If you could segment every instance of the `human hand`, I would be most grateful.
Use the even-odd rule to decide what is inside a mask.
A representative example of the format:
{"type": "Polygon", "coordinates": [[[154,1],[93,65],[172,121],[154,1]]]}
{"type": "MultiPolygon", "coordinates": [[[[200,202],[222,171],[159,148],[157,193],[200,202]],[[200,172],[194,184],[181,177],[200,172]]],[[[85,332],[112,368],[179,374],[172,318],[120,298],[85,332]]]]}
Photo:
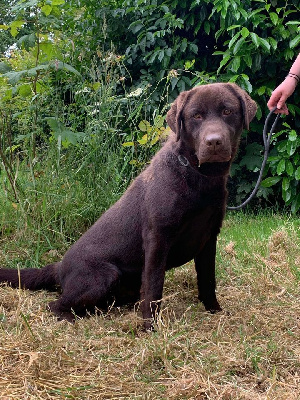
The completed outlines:
{"type": "Polygon", "coordinates": [[[296,87],[297,83],[296,79],[292,78],[294,77],[287,76],[285,80],[273,91],[271,96],[267,104],[268,108],[271,110],[277,107],[277,108],[274,113],[278,113],[288,115],[288,110],[287,106],[285,102],[289,96],[293,93],[296,87]]]}

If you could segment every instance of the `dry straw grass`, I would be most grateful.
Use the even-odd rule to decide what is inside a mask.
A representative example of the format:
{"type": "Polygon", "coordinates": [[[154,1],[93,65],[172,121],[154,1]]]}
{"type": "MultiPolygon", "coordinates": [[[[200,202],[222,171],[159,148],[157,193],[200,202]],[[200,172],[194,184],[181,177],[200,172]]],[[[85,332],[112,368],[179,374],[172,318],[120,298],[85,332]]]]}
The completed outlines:
{"type": "Polygon", "coordinates": [[[257,238],[248,239],[248,251],[240,252],[238,243],[228,235],[230,225],[228,221],[221,236],[219,257],[224,262],[219,266],[218,291],[219,300],[225,311],[215,315],[205,312],[203,306],[196,301],[195,269],[189,265],[168,274],[165,286],[163,309],[157,325],[157,332],[150,334],[143,332],[139,310],[125,309],[111,309],[108,313],[77,321],[74,325],[64,322],[58,322],[46,309],[47,302],[55,295],[45,292],[33,293],[0,286],[0,399],[124,399],[265,400],[300,400],[300,378],[299,251],[299,237],[294,228],[285,228],[272,232],[263,244],[266,251],[257,252],[257,238]]]}

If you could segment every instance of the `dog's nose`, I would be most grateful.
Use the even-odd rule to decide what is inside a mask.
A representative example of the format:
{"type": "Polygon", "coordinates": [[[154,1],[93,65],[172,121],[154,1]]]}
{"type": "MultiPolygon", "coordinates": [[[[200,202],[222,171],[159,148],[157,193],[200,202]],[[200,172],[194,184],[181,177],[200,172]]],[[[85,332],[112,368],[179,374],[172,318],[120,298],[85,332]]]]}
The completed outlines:
{"type": "Polygon", "coordinates": [[[206,146],[210,148],[212,150],[216,150],[224,145],[223,144],[222,138],[219,134],[215,133],[211,133],[206,136],[205,141],[206,146]]]}

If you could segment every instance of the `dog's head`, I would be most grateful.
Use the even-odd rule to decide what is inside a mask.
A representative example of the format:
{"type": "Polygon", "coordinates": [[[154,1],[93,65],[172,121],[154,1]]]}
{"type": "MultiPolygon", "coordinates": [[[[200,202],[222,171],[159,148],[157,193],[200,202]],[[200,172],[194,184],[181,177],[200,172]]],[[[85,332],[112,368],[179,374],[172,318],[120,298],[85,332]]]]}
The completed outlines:
{"type": "Polygon", "coordinates": [[[250,121],[254,118],[257,108],[256,104],[247,93],[235,84],[227,83],[215,83],[196,87],[193,89],[181,93],[172,105],[167,115],[167,123],[176,135],[176,141],[182,141],[189,150],[194,152],[198,159],[200,165],[207,163],[231,163],[236,153],[243,128],[248,129],[250,121]]]}

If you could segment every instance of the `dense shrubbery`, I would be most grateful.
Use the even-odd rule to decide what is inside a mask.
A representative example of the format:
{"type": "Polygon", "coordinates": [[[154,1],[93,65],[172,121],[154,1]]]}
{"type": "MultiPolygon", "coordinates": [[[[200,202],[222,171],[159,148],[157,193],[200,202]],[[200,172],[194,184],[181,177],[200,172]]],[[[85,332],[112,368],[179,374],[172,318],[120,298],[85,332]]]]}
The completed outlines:
{"type": "MultiPolygon", "coordinates": [[[[0,145],[3,183],[11,200],[19,202],[21,194],[29,186],[33,192],[38,190],[43,174],[61,178],[67,174],[69,185],[71,179],[80,183],[82,192],[95,193],[92,201],[106,207],[110,200],[104,201],[108,193],[103,192],[103,182],[110,183],[117,197],[140,167],[146,162],[156,149],[159,137],[165,133],[163,117],[169,104],[179,92],[201,83],[220,81],[233,81],[246,89],[257,102],[259,107],[256,120],[251,124],[251,132],[243,137],[240,152],[232,172],[231,201],[235,203],[243,199],[252,189],[262,157],[262,131],[264,118],[267,113],[266,102],[272,90],[283,79],[298,51],[300,40],[298,14],[299,10],[298,1],[229,0],[197,0],[193,1],[165,0],[109,0],[99,1],[27,0],[13,2],[3,15],[2,35],[9,42],[13,36],[16,46],[3,55],[0,65],[1,80],[0,99],[0,145]]],[[[299,180],[300,176],[300,137],[296,134],[300,124],[299,94],[295,93],[290,102],[291,115],[285,119],[274,138],[271,156],[258,199],[259,203],[285,204],[295,212],[300,208],[299,180]]],[[[83,215],[90,208],[83,206],[83,215]]]]}
{"type": "MultiPolygon", "coordinates": [[[[123,14],[131,17],[130,29],[133,35],[122,42],[121,52],[125,53],[137,86],[154,85],[165,78],[170,80],[170,99],[174,98],[178,92],[204,82],[225,81],[236,82],[251,94],[259,106],[256,120],[251,124],[251,133],[243,139],[240,155],[233,171],[234,177],[231,189],[236,201],[240,201],[252,189],[257,171],[261,164],[263,121],[268,112],[266,102],[272,91],[283,79],[298,51],[300,40],[298,14],[299,6],[297,1],[229,1],[225,0],[184,2],[176,0],[170,1],[149,1],[145,2],[129,0],[123,3],[123,9],[117,11],[117,15],[123,14]]],[[[297,155],[300,147],[300,138],[289,132],[288,125],[292,133],[300,127],[299,96],[296,92],[290,106],[291,115],[273,141],[275,146],[267,173],[275,177],[263,182],[263,186],[258,194],[263,199],[282,204],[282,200],[295,211],[300,207],[299,183],[300,171],[300,163],[297,155]],[[285,149],[286,137],[290,134],[291,147],[285,149]]]]}

